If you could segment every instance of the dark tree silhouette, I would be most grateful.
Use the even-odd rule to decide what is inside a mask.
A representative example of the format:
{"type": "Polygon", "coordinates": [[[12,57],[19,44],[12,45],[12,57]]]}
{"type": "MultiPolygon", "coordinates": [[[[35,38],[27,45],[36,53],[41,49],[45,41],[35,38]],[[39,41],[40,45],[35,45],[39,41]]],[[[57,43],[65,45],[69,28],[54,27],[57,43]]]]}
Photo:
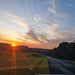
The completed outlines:
{"type": "Polygon", "coordinates": [[[49,52],[49,55],[53,57],[65,59],[71,60],[75,60],[75,42],[67,43],[69,42],[62,42],[61,45],[60,43],[58,47],[53,49],[53,50],[49,52]]]}

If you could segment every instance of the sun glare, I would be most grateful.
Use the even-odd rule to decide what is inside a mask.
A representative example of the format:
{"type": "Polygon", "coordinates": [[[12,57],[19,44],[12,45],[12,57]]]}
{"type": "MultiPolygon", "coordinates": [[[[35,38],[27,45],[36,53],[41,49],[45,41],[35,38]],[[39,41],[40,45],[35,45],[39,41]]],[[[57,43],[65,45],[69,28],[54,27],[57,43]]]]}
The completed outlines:
{"type": "Polygon", "coordinates": [[[16,46],[14,43],[12,46],[16,46]]]}

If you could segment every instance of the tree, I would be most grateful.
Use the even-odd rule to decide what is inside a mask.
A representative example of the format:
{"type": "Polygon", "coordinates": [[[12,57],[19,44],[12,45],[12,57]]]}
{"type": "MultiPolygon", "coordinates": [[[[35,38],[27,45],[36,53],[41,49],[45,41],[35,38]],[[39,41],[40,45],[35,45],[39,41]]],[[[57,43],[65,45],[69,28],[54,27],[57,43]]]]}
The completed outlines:
{"type": "Polygon", "coordinates": [[[50,51],[50,56],[52,56],[58,58],[67,59],[71,60],[75,60],[75,43],[74,42],[70,43],[66,42],[61,42],[63,43],[60,43],[58,47],[53,49],[54,50],[50,51]]]}

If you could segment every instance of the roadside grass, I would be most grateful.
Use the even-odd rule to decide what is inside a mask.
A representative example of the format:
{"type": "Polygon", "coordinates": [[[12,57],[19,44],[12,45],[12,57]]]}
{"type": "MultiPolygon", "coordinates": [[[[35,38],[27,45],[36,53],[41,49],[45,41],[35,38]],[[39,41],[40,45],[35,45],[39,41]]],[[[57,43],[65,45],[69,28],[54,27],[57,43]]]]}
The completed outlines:
{"type": "Polygon", "coordinates": [[[63,61],[75,64],[75,60],[71,60],[63,59],[57,58],[55,59],[63,60],[63,61]]]}
{"type": "MultiPolygon", "coordinates": [[[[31,64],[33,64],[35,66],[36,63],[39,62],[40,59],[41,59],[40,57],[34,57],[34,56],[31,56],[32,55],[32,53],[31,54],[30,53],[24,53],[24,56],[22,56],[21,54],[16,54],[16,65],[18,67],[18,66],[25,66],[26,67],[26,66],[30,66],[31,67],[31,64]],[[31,55],[29,56],[29,54],[31,55]],[[27,57],[28,54],[28,57],[27,57]],[[24,57],[25,56],[25,57],[24,57]]],[[[0,67],[11,67],[11,65],[13,61],[13,58],[11,54],[0,54],[0,67]]],[[[35,53],[36,55],[37,53],[35,53]]],[[[39,56],[39,54],[38,55],[39,56]]]]}
{"type": "Polygon", "coordinates": [[[38,66],[38,67],[35,72],[35,74],[49,74],[50,73],[49,70],[48,63],[48,59],[44,56],[43,56],[41,61],[39,65],[38,66]]]}
{"type": "MultiPolygon", "coordinates": [[[[75,64],[75,60],[70,60],[59,58],[55,58],[57,59],[67,62],[75,64]]],[[[54,58],[56,57],[52,57],[54,58]]]]}
{"type": "Polygon", "coordinates": [[[61,59],[61,60],[71,63],[75,64],[75,61],[71,60],[61,59]]]}
{"type": "MultiPolygon", "coordinates": [[[[16,56],[16,75],[26,75],[39,74],[49,74],[48,63],[48,62],[47,58],[39,53],[35,53],[31,52],[32,53],[22,53],[25,55],[23,56],[17,53],[16,56]]],[[[2,54],[1,52],[0,57],[0,75],[11,75],[11,69],[10,71],[13,60],[12,55],[10,53],[6,54],[8,53],[2,54]],[[5,69],[8,67],[10,69],[5,69]],[[5,68],[3,69],[1,71],[1,68],[5,68]]],[[[12,67],[12,75],[14,75],[13,72],[14,74],[14,70],[12,67]]]]}
{"type": "Polygon", "coordinates": [[[33,75],[32,71],[28,69],[16,69],[16,74],[15,74],[15,70],[13,69],[11,73],[11,70],[0,70],[0,75],[29,75],[33,75]]]}

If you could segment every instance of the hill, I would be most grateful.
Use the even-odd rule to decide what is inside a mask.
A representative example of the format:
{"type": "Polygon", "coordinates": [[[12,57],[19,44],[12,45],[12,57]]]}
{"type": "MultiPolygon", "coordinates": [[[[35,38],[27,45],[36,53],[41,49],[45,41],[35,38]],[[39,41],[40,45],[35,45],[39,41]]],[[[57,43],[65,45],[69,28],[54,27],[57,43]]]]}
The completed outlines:
{"type": "MultiPolygon", "coordinates": [[[[15,46],[15,50],[18,51],[19,50],[23,52],[37,52],[46,54],[51,50],[47,49],[35,48],[30,48],[27,46],[15,46]]],[[[10,44],[6,43],[0,43],[0,51],[5,51],[6,52],[10,51],[9,52],[13,51],[13,48],[10,44]]]]}

